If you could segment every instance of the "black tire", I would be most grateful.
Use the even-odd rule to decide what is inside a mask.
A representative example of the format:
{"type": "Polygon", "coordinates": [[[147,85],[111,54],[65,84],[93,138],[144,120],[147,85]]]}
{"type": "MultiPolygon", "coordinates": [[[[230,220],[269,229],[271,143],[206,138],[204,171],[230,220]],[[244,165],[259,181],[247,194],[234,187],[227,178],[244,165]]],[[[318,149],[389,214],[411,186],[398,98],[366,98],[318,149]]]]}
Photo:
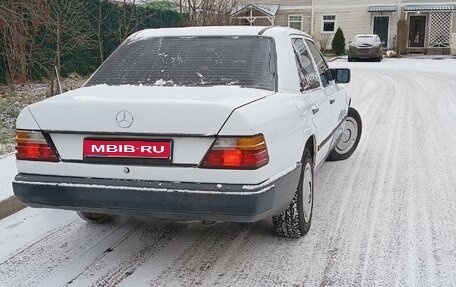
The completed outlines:
{"type": "MultiPolygon", "coordinates": [[[[345,138],[342,138],[338,145],[332,150],[328,157],[328,160],[335,161],[344,160],[348,158],[353,154],[357,147],[359,143],[362,133],[362,121],[360,116],[356,109],[349,107],[347,118],[347,121],[352,121],[356,122],[357,126],[357,131],[356,138],[349,137],[347,141],[354,141],[353,145],[347,150],[342,151],[338,148],[340,144],[344,142],[345,138]]],[[[350,135],[354,134],[350,130],[350,135]]]]}
{"type": "Polygon", "coordinates": [[[306,147],[302,160],[301,173],[296,193],[287,209],[280,214],[273,217],[273,226],[277,234],[283,237],[292,238],[297,238],[305,235],[310,230],[313,211],[314,187],[314,169],[313,160],[310,152],[306,147]],[[310,192],[310,199],[308,194],[307,196],[308,200],[307,204],[311,204],[310,209],[310,215],[307,216],[307,221],[303,206],[304,204],[304,182],[304,175],[306,171],[306,167],[310,168],[311,176],[311,183],[309,184],[310,192]]]}
{"type": "Polygon", "coordinates": [[[96,213],[88,212],[84,212],[78,211],[77,214],[78,214],[80,218],[88,222],[93,223],[100,224],[108,222],[112,220],[112,216],[107,214],[96,213]]]}
{"type": "Polygon", "coordinates": [[[353,62],[353,58],[349,56],[348,58],[348,62],[353,62]]]}

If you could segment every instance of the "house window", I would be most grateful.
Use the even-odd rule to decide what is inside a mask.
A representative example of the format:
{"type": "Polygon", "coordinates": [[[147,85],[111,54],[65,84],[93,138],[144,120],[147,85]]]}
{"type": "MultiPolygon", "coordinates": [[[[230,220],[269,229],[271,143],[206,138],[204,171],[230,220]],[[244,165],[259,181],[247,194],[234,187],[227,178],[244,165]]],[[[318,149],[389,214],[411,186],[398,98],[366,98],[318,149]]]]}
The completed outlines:
{"type": "Polygon", "coordinates": [[[303,26],[303,16],[301,15],[289,15],[288,20],[288,26],[292,28],[299,29],[297,30],[302,30],[303,26]]]}
{"type": "Polygon", "coordinates": [[[334,32],[335,32],[336,22],[336,16],[334,15],[323,15],[323,32],[329,32],[327,33],[334,32]]]}

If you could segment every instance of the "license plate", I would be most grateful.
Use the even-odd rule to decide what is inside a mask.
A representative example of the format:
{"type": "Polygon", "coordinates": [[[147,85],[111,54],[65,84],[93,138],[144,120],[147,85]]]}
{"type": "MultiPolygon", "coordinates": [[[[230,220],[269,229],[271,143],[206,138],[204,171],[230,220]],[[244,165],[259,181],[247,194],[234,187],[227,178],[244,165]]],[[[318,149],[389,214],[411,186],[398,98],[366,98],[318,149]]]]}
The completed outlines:
{"type": "Polygon", "coordinates": [[[171,160],[172,150],[172,140],[149,140],[109,139],[84,139],[83,146],[83,154],[85,158],[104,158],[147,159],[154,159],[171,160]]]}

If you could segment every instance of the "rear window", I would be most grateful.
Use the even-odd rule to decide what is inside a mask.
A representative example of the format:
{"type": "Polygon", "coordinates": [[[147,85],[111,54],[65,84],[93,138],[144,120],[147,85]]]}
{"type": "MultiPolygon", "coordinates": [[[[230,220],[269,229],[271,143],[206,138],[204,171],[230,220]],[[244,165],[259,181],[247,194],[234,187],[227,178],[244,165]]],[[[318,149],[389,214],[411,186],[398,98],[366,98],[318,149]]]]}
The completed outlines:
{"type": "Polygon", "coordinates": [[[365,44],[372,45],[375,43],[376,38],[373,36],[356,36],[353,42],[357,45],[361,45],[365,44]]]}
{"type": "Polygon", "coordinates": [[[270,90],[275,90],[276,84],[276,65],[273,39],[266,37],[255,36],[241,37],[168,37],[126,41],[106,60],[88,82],[85,86],[92,86],[101,84],[112,85],[178,86],[214,86],[225,85],[255,88],[270,90]]]}

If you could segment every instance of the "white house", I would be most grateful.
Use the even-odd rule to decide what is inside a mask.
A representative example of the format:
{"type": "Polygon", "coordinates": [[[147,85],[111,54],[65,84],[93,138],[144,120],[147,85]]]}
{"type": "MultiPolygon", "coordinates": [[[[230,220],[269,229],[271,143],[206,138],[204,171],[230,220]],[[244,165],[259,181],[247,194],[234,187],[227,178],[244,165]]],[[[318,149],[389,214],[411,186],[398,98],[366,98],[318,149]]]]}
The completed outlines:
{"type": "Polygon", "coordinates": [[[384,43],[385,48],[394,49],[397,44],[397,24],[399,19],[405,19],[408,23],[408,52],[414,52],[434,54],[456,54],[456,1],[408,0],[363,0],[350,1],[330,0],[251,0],[252,2],[235,9],[232,14],[234,22],[243,25],[276,25],[293,27],[309,33],[319,40],[321,44],[329,44],[337,28],[341,27],[348,41],[357,34],[377,33],[384,43]]]}

